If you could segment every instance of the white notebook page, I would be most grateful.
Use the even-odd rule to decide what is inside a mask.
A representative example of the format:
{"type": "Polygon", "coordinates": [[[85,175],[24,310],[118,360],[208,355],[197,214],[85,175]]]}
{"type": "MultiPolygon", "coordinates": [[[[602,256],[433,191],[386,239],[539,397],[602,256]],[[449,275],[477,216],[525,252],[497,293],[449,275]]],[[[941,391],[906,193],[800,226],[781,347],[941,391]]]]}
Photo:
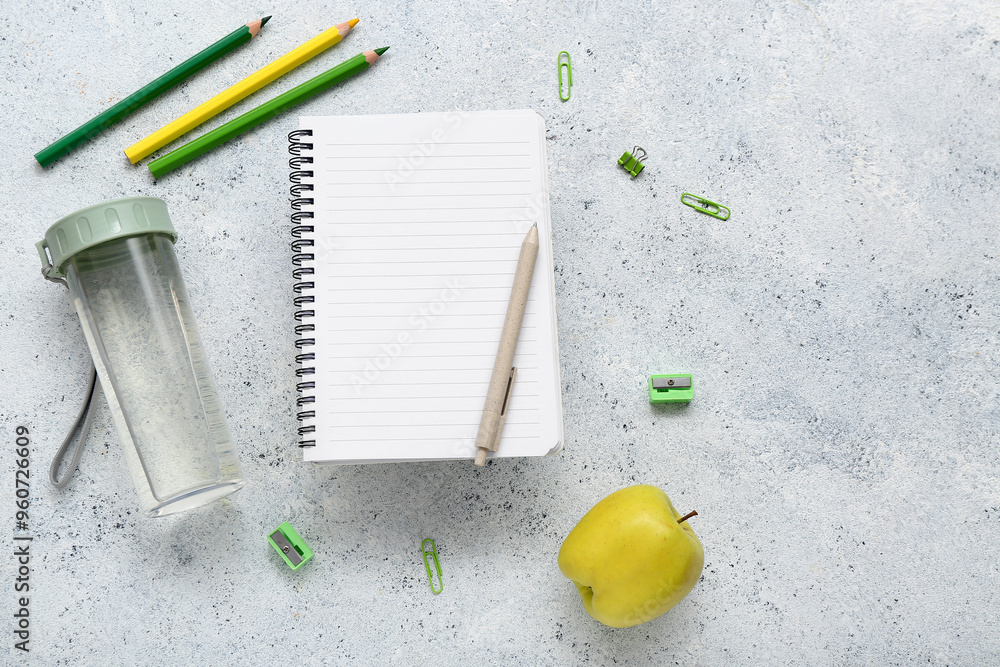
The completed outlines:
{"type": "Polygon", "coordinates": [[[540,456],[561,448],[562,420],[555,317],[553,271],[543,120],[533,111],[490,112],[301,118],[301,128],[312,130],[313,162],[316,290],[316,446],[303,449],[308,462],[346,462],[471,458],[522,242],[532,223],[539,225],[540,248],[514,364],[518,369],[498,456],[540,456]]]}

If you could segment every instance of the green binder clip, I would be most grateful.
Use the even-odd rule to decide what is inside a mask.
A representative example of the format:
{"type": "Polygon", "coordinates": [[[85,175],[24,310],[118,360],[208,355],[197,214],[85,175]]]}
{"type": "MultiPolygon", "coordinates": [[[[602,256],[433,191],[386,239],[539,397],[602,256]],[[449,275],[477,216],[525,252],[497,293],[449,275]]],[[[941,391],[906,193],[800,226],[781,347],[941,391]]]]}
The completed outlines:
{"type": "Polygon", "coordinates": [[[722,205],[689,193],[683,193],[681,199],[682,203],[700,212],[724,221],[728,219],[730,215],[730,209],[722,205]]]}
{"type": "Polygon", "coordinates": [[[618,161],[618,165],[622,166],[633,178],[639,175],[645,167],[641,161],[647,158],[647,154],[642,147],[635,146],[632,152],[625,151],[622,156],[618,161]]]}
{"type": "Polygon", "coordinates": [[[442,571],[437,552],[435,543],[433,539],[427,538],[422,541],[421,546],[422,555],[429,580],[432,593],[436,595],[443,591],[443,582],[442,571]],[[437,576],[437,583],[435,583],[435,571],[437,576]]]}
{"type": "Polygon", "coordinates": [[[650,404],[679,403],[689,403],[693,397],[692,375],[688,374],[651,375],[648,383],[650,404]]]}
{"type": "Polygon", "coordinates": [[[569,100],[571,95],[572,80],[572,76],[570,54],[566,51],[560,51],[557,58],[559,93],[560,99],[565,102],[569,100]],[[566,73],[566,79],[565,96],[563,96],[564,82],[564,68],[566,73]],[[562,59],[565,54],[565,61],[562,59]]]}
{"type": "Polygon", "coordinates": [[[314,556],[312,551],[288,522],[284,522],[268,536],[268,541],[292,570],[297,570],[314,556]]]}

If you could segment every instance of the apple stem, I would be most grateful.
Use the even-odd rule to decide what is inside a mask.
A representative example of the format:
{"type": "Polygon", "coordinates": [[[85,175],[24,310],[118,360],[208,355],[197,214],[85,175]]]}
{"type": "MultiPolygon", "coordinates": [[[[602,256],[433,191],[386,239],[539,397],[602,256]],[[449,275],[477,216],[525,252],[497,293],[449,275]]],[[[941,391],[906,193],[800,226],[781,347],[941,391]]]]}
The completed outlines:
{"type": "Polygon", "coordinates": [[[697,511],[692,511],[686,515],[680,519],[679,518],[678,523],[682,523],[686,521],[688,519],[694,516],[698,515],[697,511]]]}

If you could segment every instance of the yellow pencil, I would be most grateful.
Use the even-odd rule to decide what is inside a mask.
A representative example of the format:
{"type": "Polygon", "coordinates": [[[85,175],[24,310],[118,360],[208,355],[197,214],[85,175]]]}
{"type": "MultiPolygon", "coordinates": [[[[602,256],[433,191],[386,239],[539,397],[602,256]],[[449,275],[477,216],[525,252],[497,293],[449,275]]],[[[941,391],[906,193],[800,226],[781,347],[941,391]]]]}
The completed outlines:
{"type": "Polygon", "coordinates": [[[359,22],[358,18],[338,25],[324,32],[293,50],[150,135],[124,150],[133,165],[144,158],[281,76],[339,42],[359,22]]]}

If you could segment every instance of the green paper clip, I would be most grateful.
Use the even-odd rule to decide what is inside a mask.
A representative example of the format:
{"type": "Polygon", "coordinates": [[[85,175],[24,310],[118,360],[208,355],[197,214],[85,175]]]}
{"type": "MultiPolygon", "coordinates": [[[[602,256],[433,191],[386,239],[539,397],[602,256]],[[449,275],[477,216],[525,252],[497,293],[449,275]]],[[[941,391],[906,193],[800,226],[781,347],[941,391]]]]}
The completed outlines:
{"type": "Polygon", "coordinates": [[[557,62],[559,89],[559,95],[561,100],[565,102],[569,100],[571,95],[572,80],[572,76],[570,54],[566,51],[560,51],[557,57],[557,62]],[[566,95],[563,97],[563,84],[564,82],[563,73],[564,67],[566,72],[566,95]],[[562,57],[565,53],[565,63],[562,57]]]}
{"type": "Polygon", "coordinates": [[[422,541],[421,546],[422,554],[430,584],[431,589],[433,594],[437,595],[443,591],[443,581],[442,572],[434,540],[427,538],[422,541]],[[436,587],[434,577],[431,566],[431,560],[433,561],[434,569],[437,575],[438,583],[436,587]],[[428,543],[430,549],[428,552],[428,543]]]}
{"type": "Polygon", "coordinates": [[[730,215],[730,210],[726,207],[698,196],[687,193],[683,193],[681,199],[682,203],[698,211],[724,221],[728,219],[730,215]],[[693,203],[685,198],[690,198],[695,203],[693,203]]]}
{"type": "Polygon", "coordinates": [[[651,404],[677,403],[689,403],[693,397],[692,375],[688,374],[668,374],[666,375],[651,375],[648,382],[649,394],[649,400],[651,404]]]}
{"type": "Polygon", "coordinates": [[[618,165],[622,166],[634,178],[642,172],[644,166],[641,160],[646,159],[647,155],[646,151],[642,147],[635,146],[632,152],[625,151],[622,156],[618,161],[618,165]]]}
{"type": "Polygon", "coordinates": [[[292,570],[297,570],[312,558],[313,553],[295,530],[288,522],[284,522],[268,536],[268,541],[292,570]]]}

